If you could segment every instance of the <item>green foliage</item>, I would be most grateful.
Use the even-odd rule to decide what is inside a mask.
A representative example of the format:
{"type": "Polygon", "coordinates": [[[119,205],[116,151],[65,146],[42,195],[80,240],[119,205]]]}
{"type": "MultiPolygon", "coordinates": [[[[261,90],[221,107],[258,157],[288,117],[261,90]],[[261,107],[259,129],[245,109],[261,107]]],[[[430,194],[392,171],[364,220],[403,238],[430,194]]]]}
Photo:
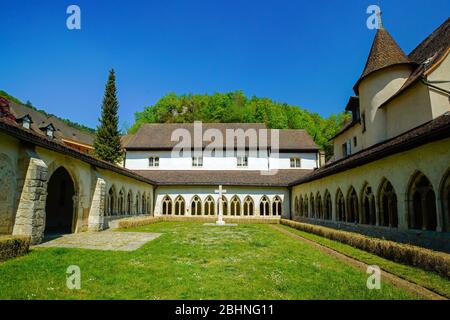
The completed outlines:
{"type": "Polygon", "coordinates": [[[142,111],[135,114],[135,124],[130,128],[129,133],[135,133],[141,124],[148,123],[191,123],[196,120],[208,123],[234,123],[265,123],[270,129],[304,129],[312,136],[318,145],[326,151],[328,155],[332,155],[332,147],[329,141],[341,128],[348,115],[344,113],[335,114],[327,118],[292,105],[275,102],[268,98],[261,98],[255,97],[247,98],[242,91],[229,92],[231,93],[197,94],[178,95],[174,93],[170,93],[160,99],[155,105],[147,107],[142,111]]]}
{"type": "Polygon", "coordinates": [[[2,90],[0,90],[0,96],[10,101],[14,102],[18,104],[23,104],[20,100],[13,96],[12,96],[6,92],[2,90]]]}
{"type": "Polygon", "coordinates": [[[0,236],[0,261],[6,260],[15,257],[23,255],[28,253],[31,241],[30,237],[22,236],[0,236]]]}
{"type": "Polygon", "coordinates": [[[94,153],[99,158],[112,163],[118,162],[122,156],[122,150],[119,130],[118,125],[119,120],[118,117],[118,102],[116,94],[117,92],[115,82],[115,75],[114,70],[110,70],[109,77],[106,86],[102,106],[102,112],[100,120],[99,118],[100,124],[98,127],[94,141],[94,153]]]}
{"type": "MultiPolygon", "coordinates": [[[[36,111],[37,111],[43,114],[48,117],[53,115],[47,113],[43,110],[40,110],[33,106],[31,102],[29,100],[25,103],[24,103],[15,97],[2,90],[0,90],[0,96],[5,98],[10,101],[14,102],[18,104],[25,105],[36,111]]],[[[75,128],[92,134],[95,133],[95,130],[91,128],[86,126],[69,120],[64,118],[62,118],[56,117],[68,125],[75,128]]]]}

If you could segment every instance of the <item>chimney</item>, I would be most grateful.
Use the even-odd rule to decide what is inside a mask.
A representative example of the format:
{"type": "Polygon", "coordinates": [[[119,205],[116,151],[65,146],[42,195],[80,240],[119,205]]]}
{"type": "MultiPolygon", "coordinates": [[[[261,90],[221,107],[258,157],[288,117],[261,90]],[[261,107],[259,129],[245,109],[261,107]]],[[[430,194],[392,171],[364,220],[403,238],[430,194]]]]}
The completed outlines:
{"type": "Polygon", "coordinates": [[[325,151],[321,150],[319,152],[319,168],[324,166],[326,163],[325,151]]]}

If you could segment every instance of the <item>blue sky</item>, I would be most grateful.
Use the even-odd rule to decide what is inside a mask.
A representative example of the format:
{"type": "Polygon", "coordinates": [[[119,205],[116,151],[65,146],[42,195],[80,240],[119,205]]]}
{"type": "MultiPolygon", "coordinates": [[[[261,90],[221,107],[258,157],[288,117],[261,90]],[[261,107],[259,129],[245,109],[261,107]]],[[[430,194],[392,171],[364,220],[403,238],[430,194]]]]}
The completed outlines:
{"type": "Polygon", "coordinates": [[[300,106],[325,116],[342,110],[363,68],[375,32],[366,28],[366,8],[374,3],[382,7],[384,24],[407,54],[431,32],[447,19],[450,11],[450,0],[368,0],[317,0],[313,1],[259,0],[173,0],[167,1],[57,0],[0,0],[0,40],[0,88],[51,113],[94,127],[96,126],[108,71],[112,67],[116,70],[121,124],[133,124],[134,113],[155,102],[166,93],[209,93],[242,90],[249,96],[269,97],[277,101],[300,106]],[[81,7],[81,30],[68,30],[66,26],[66,9],[72,3],[81,7]]]}

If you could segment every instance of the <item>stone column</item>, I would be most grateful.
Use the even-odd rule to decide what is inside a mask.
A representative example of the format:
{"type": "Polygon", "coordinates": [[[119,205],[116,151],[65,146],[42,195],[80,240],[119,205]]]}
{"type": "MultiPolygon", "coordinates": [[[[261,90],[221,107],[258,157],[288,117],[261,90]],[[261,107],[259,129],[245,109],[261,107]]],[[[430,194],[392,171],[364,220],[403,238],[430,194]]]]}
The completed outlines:
{"type": "Polygon", "coordinates": [[[88,231],[100,231],[106,228],[105,218],[105,214],[106,184],[105,180],[97,176],[91,203],[89,212],[88,225],[88,231]]]}
{"type": "Polygon", "coordinates": [[[436,231],[439,232],[443,232],[445,224],[444,215],[443,206],[441,206],[441,195],[438,193],[436,197],[435,196],[436,202],[436,212],[437,216],[436,218],[437,226],[436,231]]]}
{"type": "Polygon", "coordinates": [[[403,193],[399,193],[397,201],[398,205],[398,228],[400,231],[404,231],[408,230],[408,213],[410,204],[407,200],[407,196],[403,193]]]}
{"type": "Polygon", "coordinates": [[[47,191],[47,165],[34,153],[30,151],[26,151],[26,156],[19,160],[22,164],[25,175],[23,182],[13,231],[13,235],[21,235],[30,236],[32,244],[37,244],[41,242],[44,236],[45,224],[45,211],[47,191]]]}
{"type": "MultiPolygon", "coordinates": [[[[333,199],[336,199],[336,194],[334,194],[332,198],[331,208],[332,214],[332,220],[333,222],[337,222],[338,220],[337,215],[338,209],[337,211],[338,201],[335,201],[334,205],[333,203],[333,199]]],[[[330,196],[331,198],[331,193],[330,196]]]]}

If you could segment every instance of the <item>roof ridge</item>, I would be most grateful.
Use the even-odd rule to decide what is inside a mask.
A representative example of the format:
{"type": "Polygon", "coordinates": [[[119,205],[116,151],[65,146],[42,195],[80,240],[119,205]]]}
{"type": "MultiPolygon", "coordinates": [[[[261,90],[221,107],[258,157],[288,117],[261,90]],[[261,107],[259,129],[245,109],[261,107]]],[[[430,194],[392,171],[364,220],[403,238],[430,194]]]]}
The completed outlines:
{"type": "MultiPolygon", "coordinates": [[[[409,58],[413,58],[414,56],[417,52],[428,44],[439,34],[446,28],[450,27],[450,16],[445,22],[440,25],[430,34],[422,41],[410,52],[408,56],[409,58]]],[[[418,63],[424,62],[422,61],[415,61],[418,63]]]]}

